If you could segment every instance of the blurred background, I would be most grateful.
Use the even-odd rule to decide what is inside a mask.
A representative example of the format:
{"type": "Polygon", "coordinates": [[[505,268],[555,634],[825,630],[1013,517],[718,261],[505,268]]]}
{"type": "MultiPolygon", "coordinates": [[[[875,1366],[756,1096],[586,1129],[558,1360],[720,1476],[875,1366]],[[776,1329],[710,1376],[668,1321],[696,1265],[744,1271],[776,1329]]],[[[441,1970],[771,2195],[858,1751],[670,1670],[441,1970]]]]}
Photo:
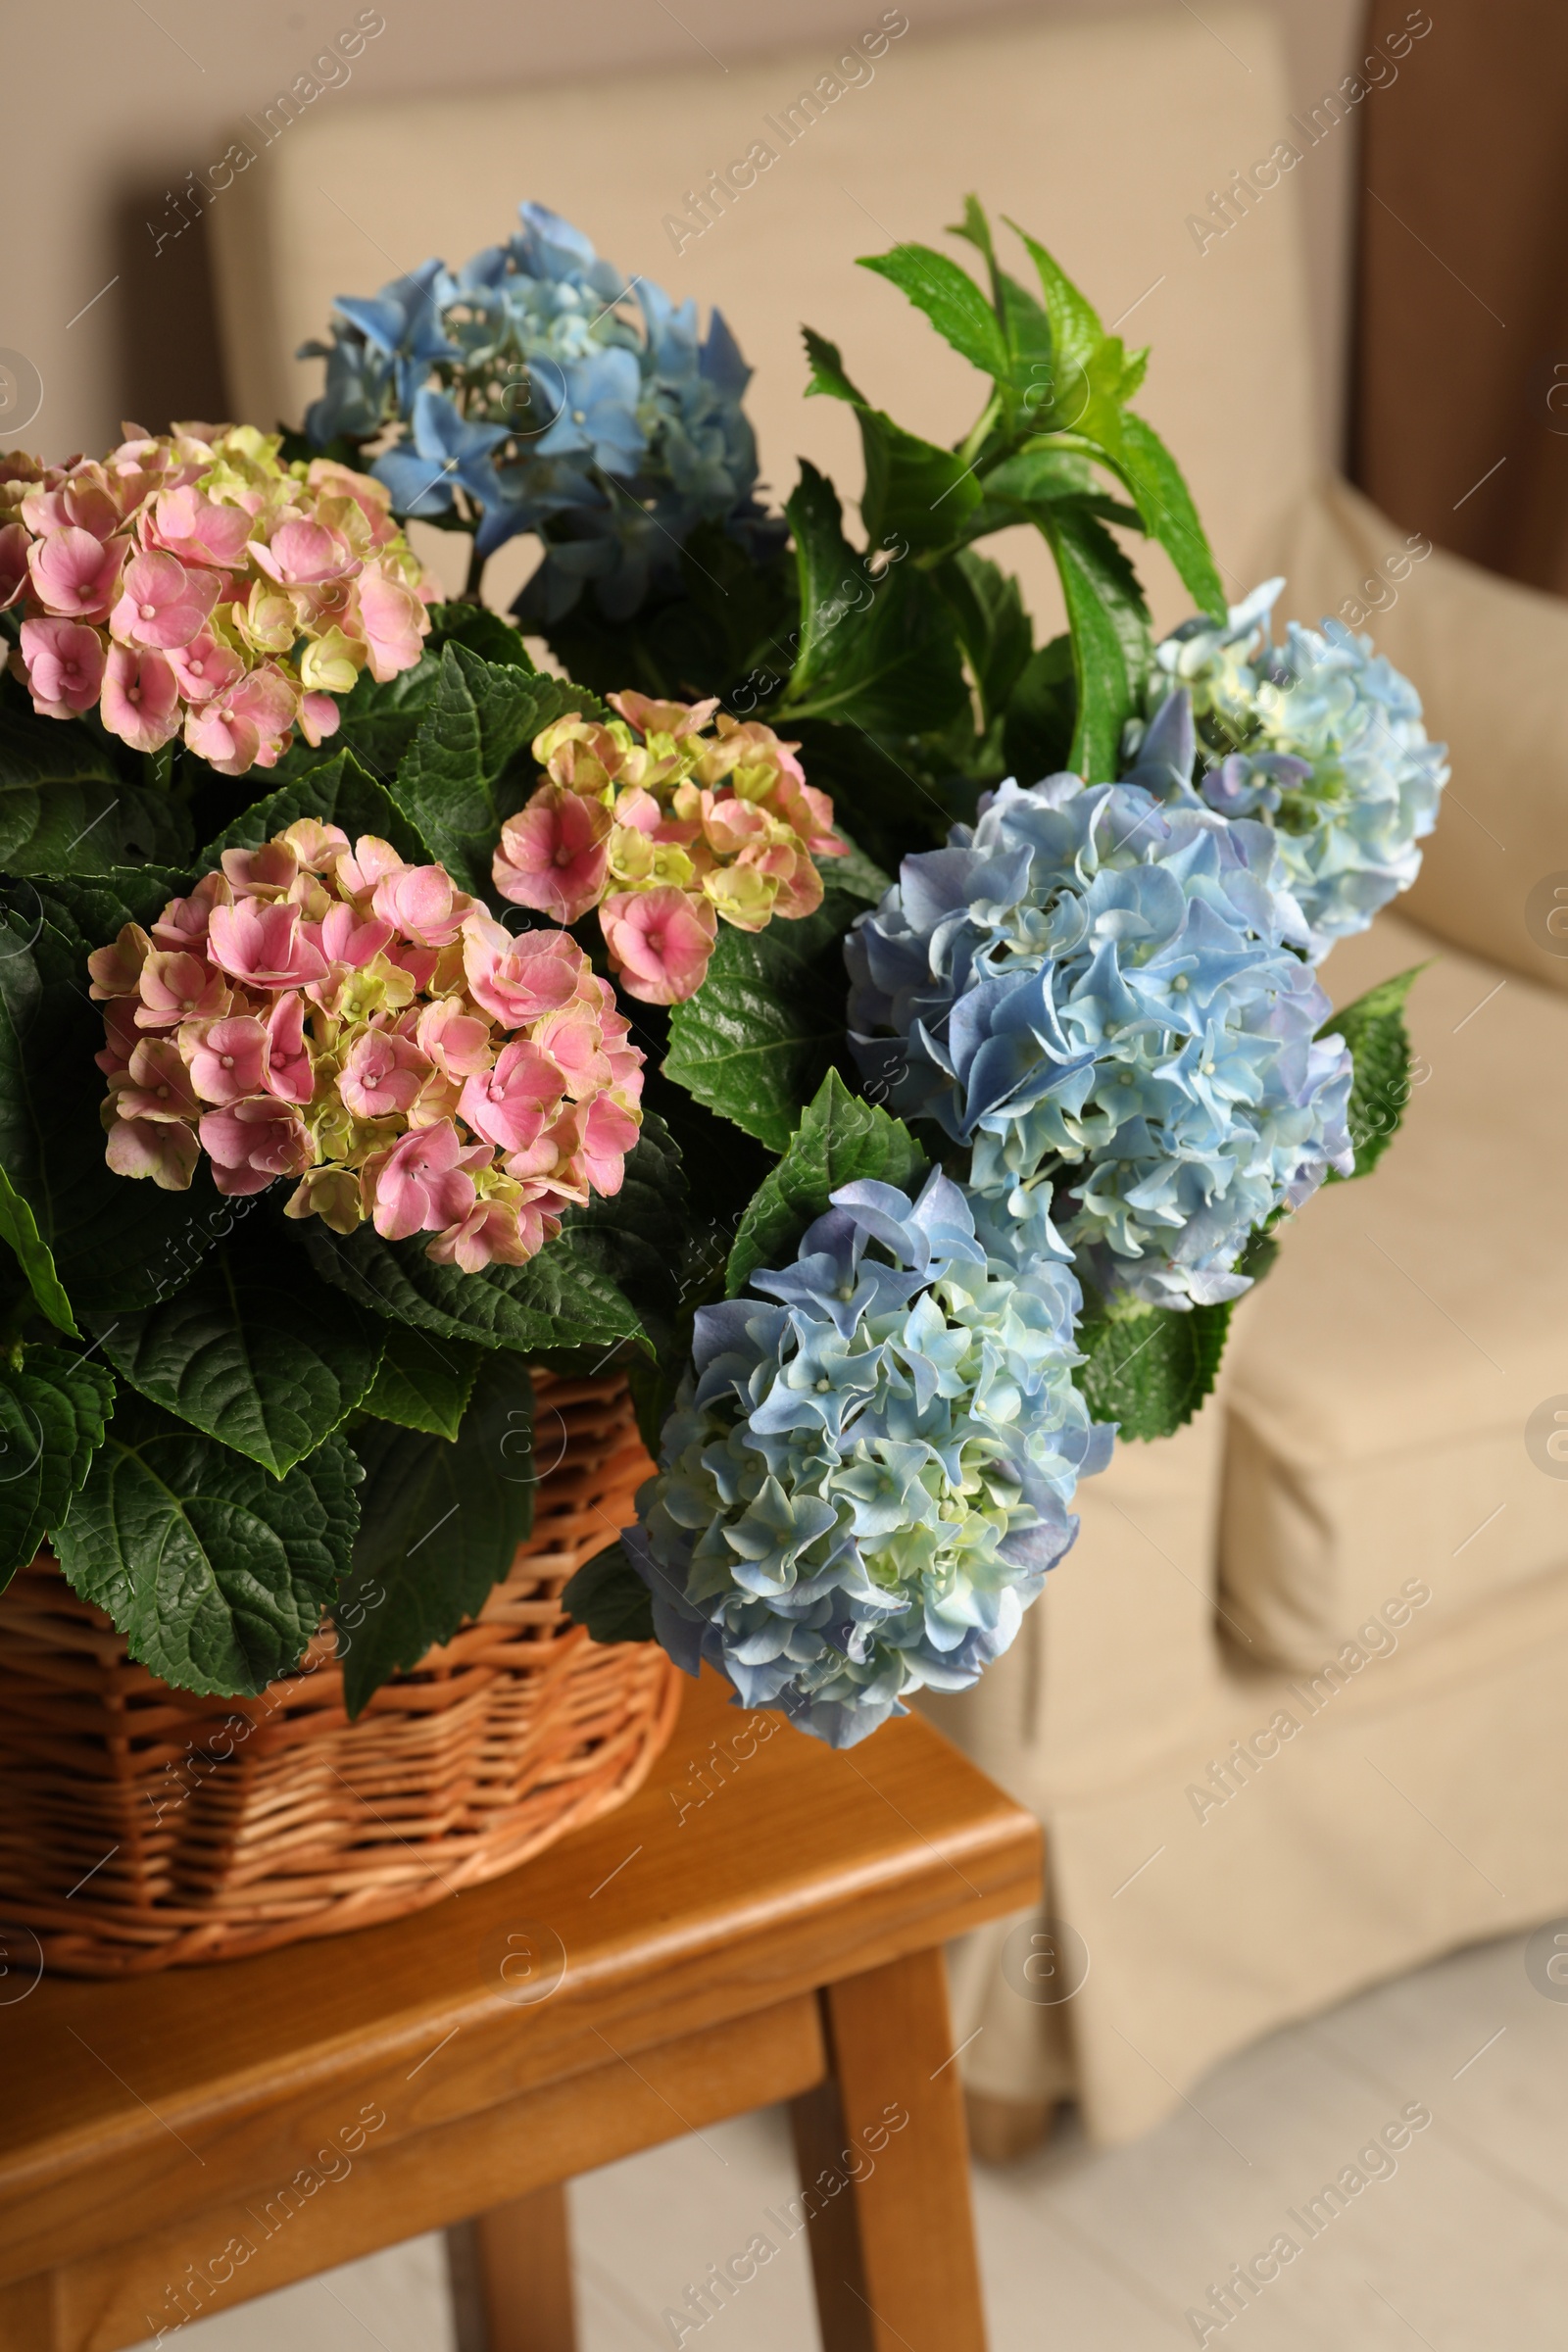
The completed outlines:
{"type": "MultiPolygon", "coordinates": [[[[1568,283],[1559,261],[1568,152],[1560,132],[1568,72],[1568,18],[1546,0],[1446,0],[1440,31],[1303,159],[1301,189],[1314,340],[1312,396],[1321,450],[1396,520],[1478,562],[1543,588],[1568,584],[1568,283]],[[1494,474],[1456,510],[1453,502],[1491,466],[1494,474]]],[[[237,122],[289,87],[357,14],[268,0],[79,1],[68,11],[31,2],[9,10],[5,53],[14,94],[69,87],[69,127],[55,105],[14,98],[6,124],[14,223],[4,261],[5,344],[38,371],[44,396],[28,440],[50,458],[108,445],[122,417],[161,431],[172,417],[228,414],[205,219],[188,183],[220,158],[237,122]]],[[[338,62],[318,112],[381,99],[552,84],[648,69],[677,74],[694,112],[710,102],[720,67],[857,30],[840,0],[797,0],[786,24],[760,0],[608,0],[546,8],[539,0],[458,0],[438,10],[393,0],[351,67],[338,62]]],[[[1282,24],[1292,104],[1308,110],[1415,9],[1379,0],[1266,0],[1282,24]]],[[[966,0],[918,0],[914,36],[981,24],[1115,19],[1121,0],[999,12],[966,0]]],[[[647,254],[613,253],[627,270],[663,261],[652,235],[647,254]]],[[[519,155],[516,189],[548,199],[519,155]]],[[[368,249],[358,292],[386,274],[368,249]]],[[[776,483],[794,453],[763,451],[776,483]]],[[[930,161],[946,206],[939,134],[930,161]]],[[[1198,15],[1184,0],[1162,0],[1166,13],[1198,15]]]]}

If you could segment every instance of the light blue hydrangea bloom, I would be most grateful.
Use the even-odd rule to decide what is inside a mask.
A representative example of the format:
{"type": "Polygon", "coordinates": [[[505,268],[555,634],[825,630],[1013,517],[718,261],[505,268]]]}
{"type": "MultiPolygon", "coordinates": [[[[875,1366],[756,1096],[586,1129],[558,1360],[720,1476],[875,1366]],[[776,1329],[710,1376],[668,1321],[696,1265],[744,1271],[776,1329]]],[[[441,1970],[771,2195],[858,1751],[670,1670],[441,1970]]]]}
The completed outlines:
{"type": "Polygon", "coordinates": [[[1201,614],[1184,623],[1156,648],[1157,676],[1148,699],[1152,725],[1128,730],[1129,777],[1167,798],[1194,783],[1202,800],[1225,815],[1258,816],[1277,833],[1281,874],[1308,920],[1312,960],[1320,960],[1336,939],[1365,930],[1377,911],[1415,880],[1421,861],[1420,841],[1433,829],[1447,773],[1446,746],[1428,742],[1415,687],[1339,619],[1325,619],[1321,633],[1291,622],[1283,647],[1270,641],[1270,616],[1283,580],[1267,581],[1219,624],[1201,614]],[[1185,767],[1179,754],[1184,714],[1188,747],[1185,767]]]}
{"type": "Polygon", "coordinates": [[[1139,784],[1088,786],[1069,773],[1025,790],[1010,779],[985,800],[975,828],[954,827],[948,848],[905,858],[899,882],[848,937],[851,1039],[872,1095],[906,1117],[927,1117],[971,1151],[971,1190],[1004,1211],[1026,1248],[1044,1257],[1058,1232],[1084,1278],[1114,1307],[1217,1303],[1249,1287],[1235,1264],[1249,1238],[1281,1205],[1299,1206],[1333,1166],[1348,1174],[1353,1162],[1345,1124],[1352,1063],[1340,1038],[1315,1039],[1331,1008],[1303,956],[1307,928],[1294,898],[1279,886],[1277,836],[1258,821],[1228,820],[1196,802],[1166,807],[1139,784]]]}
{"type": "Polygon", "coordinates": [[[453,271],[434,259],[368,297],[339,297],[328,342],[308,342],[300,354],[326,360],[326,386],[307,412],[306,433],[318,448],[340,436],[373,442],[390,426],[396,437],[369,465],[401,514],[449,514],[461,490],[480,515],[476,546],[483,557],[522,531],[540,534],[545,557],[515,608],[520,617],[548,624],[569,612],[590,584],[604,612],[624,619],[652,589],[676,582],[681,545],[699,521],[719,522],[755,556],[783,546],[783,526],[758,504],[756,443],[742,404],[751,372],[717,311],[700,338],[694,302],[677,306],[647,280],[630,287],[578,230],[543,206],[523,203],[518,233],[453,271]]]}
{"type": "Polygon", "coordinates": [[[1048,1570],[1071,1545],[1079,1523],[1068,1511],[1077,1479],[1105,1467],[1113,1433],[1093,1423],[1071,1377],[1079,1288],[1066,1266],[986,1257],[962,1190],[936,1171],[917,1200],[877,1181],[847,1184],[807,1233],[792,1266],[753,1276],[756,1297],[699,1310],[693,1367],[664,1432],[661,1472],[639,1494],[640,1526],[624,1539],[651,1592],[662,1644],[692,1674],[706,1658],[728,1677],[744,1706],[780,1708],[804,1729],[839,1747],[853,1744],[898,1711],[908,1690],[965,1689],[1011,1642],[1048,1570]]]}

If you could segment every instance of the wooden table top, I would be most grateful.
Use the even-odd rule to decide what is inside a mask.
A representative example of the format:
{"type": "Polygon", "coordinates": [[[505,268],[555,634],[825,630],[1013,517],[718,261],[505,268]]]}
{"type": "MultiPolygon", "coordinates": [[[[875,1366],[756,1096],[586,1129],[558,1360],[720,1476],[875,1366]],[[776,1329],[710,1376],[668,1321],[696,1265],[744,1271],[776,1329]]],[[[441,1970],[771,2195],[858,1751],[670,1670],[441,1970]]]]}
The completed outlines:
{"type": "MultiPolygon", "coordinates": [[[[471,2112],[521,2086],[550,2082],[769,2007],[823,1984],[933,1945],[1033,1900],[1041,1876],[1039,1828],[916,1714],[889,1725],[853,1752],[834,1753],[773,1716],[734,1710],[714,1676],[691,1689],[671,1742],[632,1800],[505,1877],[398,1922],[222,1964],[108,1983],[47,1977],[0,2009],[0,2279],[24,2276],[78,2230],[100,2185],[164,2178],[172,2195],[201,2195],[203,2170],[262,2112],[363,2089],[380,2068],[413,2084],[426,2125],[471,2112]]],[[[24,1976],[22,1938],[13,1937],[11,1987],[24,1976]]]]}

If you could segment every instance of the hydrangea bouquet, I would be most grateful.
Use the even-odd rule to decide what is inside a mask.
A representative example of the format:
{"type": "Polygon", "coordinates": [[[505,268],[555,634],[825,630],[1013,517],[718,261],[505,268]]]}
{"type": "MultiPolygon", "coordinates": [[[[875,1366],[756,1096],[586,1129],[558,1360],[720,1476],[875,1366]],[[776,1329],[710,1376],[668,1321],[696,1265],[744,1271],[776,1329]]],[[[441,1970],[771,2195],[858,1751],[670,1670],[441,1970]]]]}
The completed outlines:
{"type": "Polygon", "coordinates": [[[296,1660],[325,1613],[353,1617],[349,1704],[455,1630],[507,1569],[531,1508],[529,1366],[628,1373],[657,1468],[632,1527],[577,1576],[566,1604],[597,1640],[649,1640],[839,1745],[864,1737],[920,1689],[963,1689],[1004,1649],[1076,1531],[1074,1489],[1124,1442],[1176,1429],[1211,1388],[1231,1310],[1317,1186],[1367,1172],[1396,1127],[1406,1087],[1402,978],[1332,1018],[1317,966],[1413,879],[1446,774],[1411,687],[1338,624],[1271,632],[1278,581],[1229,610],[1179,468],[1131,403],[1145,368],[1029,237],[1032,287],[1008,273],[972,200],[960,224],[981,271],[918,246],[871,260],[985,379],[974,426],[950,449],[907,434],[808,333],[809,390],[855,409],[867,461],[858,538],[809,466],[780,516],[763,513],[734,339],[603,263],[577,229],[530,204],[510,242],[338,304],[305,435],[186,424],[158,439],[131,427],[103,463],[0,460],[0,594],[11,658],[0,695],[0,1577],[44,1542],[150,1666],[196,1690],[252,1691],[296,1660]],[[1042,531],[1061,572],[1070,631],[1039,649],[1018,590],[977,543],[1021,520],[1042,531]],[[525,532],[541,558],[514,616],[545,639],[553,669],[478,599],[487,553],[525,532]],[[1123,540],[1157,537],[1199,610],[1158,645],[1123,540]],[[470,594],[441,604],[409,543],[409,519],[471,531],[470,594]]]}

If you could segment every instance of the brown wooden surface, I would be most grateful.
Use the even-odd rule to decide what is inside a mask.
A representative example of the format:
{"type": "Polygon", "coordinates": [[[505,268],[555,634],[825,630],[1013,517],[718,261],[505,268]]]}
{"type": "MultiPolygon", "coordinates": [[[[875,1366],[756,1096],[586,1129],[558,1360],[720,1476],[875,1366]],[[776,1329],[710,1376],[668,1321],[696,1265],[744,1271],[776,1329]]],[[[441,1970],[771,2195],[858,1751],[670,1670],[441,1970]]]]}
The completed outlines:
{"type": "Polygon", "coordinates": [[[448,2231],[458,2352],[577,2352],[565,2186],[561,2181],[484,2214],[448,2231]]]}
{"type": "MultiPolygon", "coordinates": [[[[692,1687],[673,1740],[637,1797],[508,1877],[404,1921],[320,1944],[133,1983],[42,1982],[0,2014],[0,2352],[108,2352],[152,2333],[188,2263],[206,2267],[237,2232],[254,2244],[220,2291],[186,2300],[208,2311],[430,2228],[447,2225],[703,2123],[807,2089],[824,2074],[816,1989],[904,1960],[1033,1899],[1040,1868],[1038,1828],[915,1715],[840,1756],[767,1717],[727,1707],[719,1684],[692,1687]]],[[[890,2143],[949,2164],[958,2068],[934,2076],[930,1999],[898,2010],[902,2046],[881,2046],[847,1990],[832,2015],[850,2106],[899,2099],[928,2125],[890,2143]]],[[[888,2259],[875,2199],[861,2232],[869,2276],[888,2259]]],[[[970,2339],[949,2329],[943,2352],[966,2352],[970,2339]]]]}
{"type": "Polygon", "coordinates": [[[986,2352],[973,2238],[961,2086],[951,2033],[942,1952],[930,1948],[830,1985],[821,1996],[828,2023],[830,2073],[824,2082],[796,2101],[793,2113],[803,2190],[822,2200],[809,2223],[812,2263],[825,2352],[986,2352]]]}

